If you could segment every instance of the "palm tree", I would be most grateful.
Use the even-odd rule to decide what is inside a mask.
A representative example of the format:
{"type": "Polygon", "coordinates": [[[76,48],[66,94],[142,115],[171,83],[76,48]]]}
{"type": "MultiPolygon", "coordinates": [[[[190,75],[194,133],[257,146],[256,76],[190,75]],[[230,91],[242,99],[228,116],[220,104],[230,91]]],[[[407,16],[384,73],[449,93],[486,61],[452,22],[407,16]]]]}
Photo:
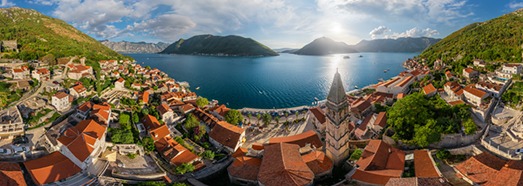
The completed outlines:
{"type": "Polygon", "coordinates": [[[289,113],[287,112],[285,112],[286,122],[288,122],[289,113]]]}
{"type": "Polygon", "coordinates": [[[274,119],[277,125],[279,125],[279,121],[280,119],[279,115],[274,118],[274,119]]]}
{"type": "Polygon", "coordinates": [[[261,116],[260,112],[259,114],[258,112],[256,116],[257,118],[257,125],[259,125],[260,120],[261,116]]]}
{"type": "Polygon", "coordinates": [[[299,111],[296,111],[295,114],[296,118],[295,116],[295,120],[297,120],[299,116],[299,111]]]}
{"type": "Polygon", "coordinates": [[[251,120],[252,115],[253,114],[249,113],[248,112],[249,124],[251,123],[250,119],[251,120]]]}

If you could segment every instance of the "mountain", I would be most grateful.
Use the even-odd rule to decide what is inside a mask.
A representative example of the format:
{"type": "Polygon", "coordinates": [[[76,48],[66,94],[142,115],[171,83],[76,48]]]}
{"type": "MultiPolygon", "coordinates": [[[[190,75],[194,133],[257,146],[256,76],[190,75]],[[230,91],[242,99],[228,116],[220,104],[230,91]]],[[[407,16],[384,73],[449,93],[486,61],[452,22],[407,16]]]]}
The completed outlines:
{"type": "Polygon", "coordinates": [[[479,58],[488,61],[521,62],[523,53],[522,54],[523,43],[521,39],[523,36],[523,8],[514,12],[506,14],[496,18],[483,22],[471,24],[449,35],[423,52],[420,56],[426,58],[431,61],[441,58],[444,60],[452,60],[465,66],[475,58],[479,58]]]}
{"type": "Polygon", "coordinates": [[[125,58],[123,56],[101,44],[101,43],[78,30],[72,26],[61,20],[46,16],[34,10],[14,7],[10,8],[0,8],[0,41],[4,41],[4,58],[17,58],[27,60],[39,59],[51,53],[55,57],[83,56],[93,60],[113,58],[125,58]],[[16,50],[5,50],[6,43],[13,44],[14,47],[18,46],[18,53],[16,50]],[[16,43],[7,41],[5,40],[16,40],[16,43]]]}
{"type": "Polygon", "coordinates": [[[317,39],[306,45],[300,49],[294,52],[294,54],[303,55],[324,55],[342,53],[355,53],[359,52],[352,47],[342,42],[337,42],[329,38],[325,37],[322,37],[317,39]]]}
{"type": "Polygon", "coordinates": [[[299,49],[289,48],[279,48],[277,49],[271,49],[274,51],[278,53],[293,53],[288,51],[295,51],[299,49]]]}
{"type": "Polygon", "coordinates": [[[404,38],[390,39],[385,39],[363,40],[353,46],[353,47],[360,52],[421,52],[426,49],[430,46],[436,43],[442,39],[429,38],[425,37],[415,38],[408,37],[404,38]]]}
{"type": "Polygon", "coordinates": [[[278,54],[266,46],[250,38],[246,38],[239,36],[232,35],[228,36],[199,35],[198,35],[185,40],[186,39],[181,39],[170,45],[164,50],[159,53],[168,54],[181,54],[204,55],[216,55],[220,56],[224,55],[235,56],[274,56],[278,55],[278,54]]]}
{"type": "Polygon", "coordinates": [[[122,53],[158,53],[162,51],[170,45],[167,43],[160,42],[156,43],[136,42],[130,42],[126,41],[114,42],[106,40],[102,40],[101,43],[106,46],[117,52],[122,53]]]}

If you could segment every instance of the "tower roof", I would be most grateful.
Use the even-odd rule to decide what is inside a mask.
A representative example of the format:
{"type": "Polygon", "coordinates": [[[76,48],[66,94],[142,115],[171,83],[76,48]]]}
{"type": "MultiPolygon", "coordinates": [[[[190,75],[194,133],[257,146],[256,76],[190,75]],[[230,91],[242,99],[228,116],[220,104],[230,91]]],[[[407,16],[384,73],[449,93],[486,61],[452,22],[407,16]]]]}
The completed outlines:
{"type": "Polygon", "coordinates": [[[336,71],[330,90],[328,95],[327,100],[337,104],[339,104],[345,101],[346,101],[346,95],[340,75],[338,71],[336,71]]]}

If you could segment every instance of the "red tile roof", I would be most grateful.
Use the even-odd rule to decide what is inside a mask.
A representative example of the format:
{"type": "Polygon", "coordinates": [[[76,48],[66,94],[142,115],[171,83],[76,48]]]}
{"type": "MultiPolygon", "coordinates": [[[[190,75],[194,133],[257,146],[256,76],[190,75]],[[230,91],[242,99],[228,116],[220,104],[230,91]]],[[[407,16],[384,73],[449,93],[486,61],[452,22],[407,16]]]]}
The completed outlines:
{"type": "Polygon", "coordinates": [[[27,184],[24,178],[23,172],[22,171],[18,163],[0,162],[0,185],[4,186],[15,185],[22,186],[26,186],[27,184]]]}
{"type": "Polygon", "coordinates": [[[485,184],[485,186],[506,186],[515,185],[519,186],[523,185],[523,161],[520,161],[510,160],[500,171],[485,184]]]}
{"type": "Polygon", "coordinates": [[[318,121],[318,122],[323,124],[324,123],[326,122],[326,117],[324,113],[321,109],[322,108],[316,107],[308,109],[310,110],[310,111],[318,121]]]}
{"type": "Polygon", "coordinates": [[[68,95],[68,94],[64,92],[60,92],[56,93],[53,97],[58,97],[56,98],[61,99],[69,96],[68,95]]]}
{"type": "Polygon", "coordinates": [[[477,97],[482,98],[487,95],[487,93],[483,91],[473,87],[473,85],[470,85],[466,87],[465,86],[464,91],[465,91],[477,97]]]}
{"type": "Polygon", "coordinates": [[[153,141],[157,141],[165,137],[170,135],[170,131],[167,126],[168,125],[161,125],[161,126],[154,129],[149,129],[149,132],[153,140],[153,141]]]}
{"type": "Polygon", "coordinates": [[[157,109],[160,114],[161,115],[162,115],[168,112],[172,112],[172,110],[167,104],[163,103],[157,107],[157,109]]]}
{"type": "Polygon", "coordinates": [[[468,178],[475,183],[480,184],[486,183],[490,180],[494,179],[497,172],[502,169],[507,161],[501,159],[487,152],[484,152],[480,154],[472,157],[456,166],[455,167],[459,172],[468,178]]]}
{"type": "Polygon", "coordinates": [[[282,143],[266,145],[265,147],[263,158],[258,175],[258,181],[262,184],[266,186],[298,185],[308,185],[312,184],[314,178],[314,174],[305,163],[300,155],[299,146],[294,144],[282,143]]]}
{"type": "Polygon", "coordinates": [[[231,177],[239,178],[247,180],[256,181],[262,162],[263,161],[259,158],[243,156],[238,156],[240,157],[236,157],[232,164],[227,168],[228,172],[231,177]]]}
{"type": "Polygon", "coordinates": [[[386,123],[387,121],[386,112],[380,112],[377,116],[375,121],[374,124],[374,125],[378,125],[382,127],[383,128],[385,127],[387,123],[386,123]]]}
{"type": "Polygon", "coordinates": [[[392,147],[388,144],[380,140],[370,140],[362,153],[361,158],[355,163],[358,165],[358,169],[352,177],[354,179],[368,183],[373,184],[386,184],[389,179],[395,177],[400,177],[403,172],[405,160],[405,153],[402,151],[392,147]]]}
{"type": "Polygon", "coordinates": [[[475,71],[471,68],[465,68],[464,71],[470,74],[471,73],[475,71]]]}
{"type": "Polygon", "coordinates": [[[240,147],[240,148],[237,149],[231,156],[233,157],[237,157],[244,156],[248,153],[248,149],[240,147]]]}
{"type": "Polygon", "coordinates": [[[333,167],[333,163],[331,159],[326,156],[324,152],[316,150],[301,156],[303,160],[312,171],[315,175],[317,175],[325,173],[331,171],[333,167]]]}
{"type": "Polygon", "coordinates": [[[165,159],[169,160],[170,163],[174,165],[179,165],[183,163],[187,163],[195,161],[198,157],[198,156],[187,149],[170,137],[166,137],[159,140],[154,143],[156,148],[162,155],[165,159]]]}
{"type": "Polygon", "coordinates": [[[224,121],[219,121],[213,128],[209,134],[209,137],[221,144],[232,149],[235,149],[238,143],[238,142],[243,139],[239,139],[244,132],[244,129],[243,129],[239,127],[228,123],[224,121]]]}
{"type": "Polygon", "coordinates": [[[76,91],[74,92],[81,93],[86,91],[86,88],[81,84],[79,84],[75,86],[72,88],[76,91]]]}
{"type": "Polygon", "coordinates": [[[79,123],[74,127],[68,128],[57,140],[62,144],[67,147],[76,158],[82,162],[86,160],[91,154],[94,150],[95,143],[97,139],[101,140],[104,135],[105,135],[106,127],[102,125],[91,119],[89,120],[84,120],[79,123]]]}
{"type": "Polygon", "coordinates": [[[147,115],[142,118],[142,122],[147,129],[149,130],[157,128],[161,126],[160,122],[157,119],[157,118],[151,115],[147,115]]]}
{"type": "Polygon", "coordinates": [[[212,109],[212,111],[216,112],[217,113],[221,116],[225,117],[226,113],[230,111],[230,109],[228,108],[223,104],[219,106],[212,109]]]}
{"type": "Polygon", "coordinates": [[[92,103],[90,101],[86,101],[88,102],[85,102],[79,106],[78,107],[77,109],[83,112],[85,112],[89,111],[92,107],[92,103]]]}
{"type": "Polygon", "coordinates": [[[414,168],[416,177],[427,178],[437,178],[441,177],[430,154],[431,153],[427,150],[415,150],[414,153],[414,168]]]}
{"type": "Polygon", "coordinates": [[[278,137],[276,137],[269,139],[269,144],[284,143],[296,144],[300,146],[300,147],[304,147],[307,144],[311,144],[311,148],[313,146],[317,148],[321,148],[323,145],[317,133],[313,130],[308,130],[306,132],[292,136],[278,137]]]}
{"type": "Polygon", "coordinates": [[[414,76],[409,76],[407,77],[401,81],[401,82],[396,85],[396,86],[401,87],[403,87],[404,86],[414,78],[414,76]]]}
{"type": "Polygon", "coordinates": [[[48,155],[37,159],[31,160],[24,162],[24,164],[34,182],[39,185],[51,183],[70,177],[80,172],[82,170],[65,156],[56,151],[48,155]]]}
{"type": "Polygon", "coordinates": [[[148,91],[144,91],[141,95],[140,97],[140,101],[144,103],[148,103],[149,99],[149,93],[148,91]]]}
{"type": "Polygon", "coordinates": [[[116,81],[122,83],[122,82],[126,81],[122,78],[120,78],[116,81]]]}
{"type": "Polygon", "coordinates": [[[458,101],[452,101],[448,103],[453,106],[463,104],[465,104],[465,102],[461,100],[456,100],[458,101]]]}
{"type": "Polygon", "coordinates": [[[436,88],[432,85],[434,84],[429,84],[425,86],[424,85],[423,90],[424,94],[427,95],[431,94],[435,92],[436,92],[436,88]]]}

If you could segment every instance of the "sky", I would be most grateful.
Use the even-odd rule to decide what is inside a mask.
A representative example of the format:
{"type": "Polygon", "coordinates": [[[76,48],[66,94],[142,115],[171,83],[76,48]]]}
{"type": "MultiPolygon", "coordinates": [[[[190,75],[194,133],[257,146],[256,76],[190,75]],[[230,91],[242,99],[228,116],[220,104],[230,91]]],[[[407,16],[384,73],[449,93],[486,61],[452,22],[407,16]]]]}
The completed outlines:
{"type": "Polygon", "coordinates": [[[489,20],[523,7],[523,1],[507,0],[0,0],[0,7],[8,7],[15,6],[34,9],[46,15],[61,19],[98,40],[162,42],[172,43],[179,39],[201,34],[226,35],[238,35],[252,38],[272,48],[299,48],[319,37],[327,37],[350,44],[355,44],[364,39],[394,38],[403,37],[429,37],[442,38],[471,23],[489,20]]]}

